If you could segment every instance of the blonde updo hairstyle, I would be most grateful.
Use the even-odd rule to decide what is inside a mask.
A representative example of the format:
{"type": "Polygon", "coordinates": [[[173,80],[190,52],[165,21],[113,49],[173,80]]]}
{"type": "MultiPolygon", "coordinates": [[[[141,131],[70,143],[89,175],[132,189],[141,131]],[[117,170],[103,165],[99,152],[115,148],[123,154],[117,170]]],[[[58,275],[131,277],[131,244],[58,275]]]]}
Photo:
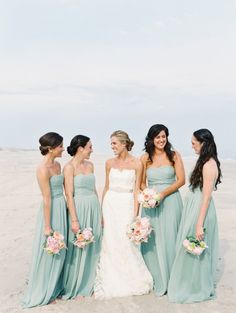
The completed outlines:
{"type": "Polygon", "coordinates": [[[110,138],[114,137],[118,137],[117,138],[123,145],[124,143],[128,151],[131,151],[134,144],[134,142],[130,139],[128,134],[125,132],[121,130],[116,130],[118,131],[114,131],[111,135],[110,138]]]}

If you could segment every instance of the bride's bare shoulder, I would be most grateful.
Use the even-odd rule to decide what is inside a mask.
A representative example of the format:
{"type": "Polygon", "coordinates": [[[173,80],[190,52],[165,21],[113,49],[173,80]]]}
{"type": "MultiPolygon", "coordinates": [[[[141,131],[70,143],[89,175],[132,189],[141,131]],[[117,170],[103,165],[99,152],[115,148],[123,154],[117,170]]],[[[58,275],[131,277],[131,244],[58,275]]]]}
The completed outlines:
{"type": "Polygon", "coordinates": [[[110,167],[114,166],[115,158],[109,158],[111,159],[107,159],[105,163],[107,168],[112,168],[110,167]]]}

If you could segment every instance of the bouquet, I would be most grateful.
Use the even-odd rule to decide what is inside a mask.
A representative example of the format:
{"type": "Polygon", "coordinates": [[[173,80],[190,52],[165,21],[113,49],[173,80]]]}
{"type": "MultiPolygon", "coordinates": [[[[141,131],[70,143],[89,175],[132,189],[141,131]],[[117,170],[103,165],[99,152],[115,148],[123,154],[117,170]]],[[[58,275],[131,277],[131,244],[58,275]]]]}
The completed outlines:
{"type": "Polygon", "coordinates": [[[137,217],[131,224],[127,226],[127,235],[129,239],[137,245],[143,242],[147,242],[148,240],[148,238],[152,231],[152,228],[150,224],[149,219],[145,217],[141,218],[142,217],[137,217]]]}
{"type": "Polygon", "coordinates": [[[80,248],[84,248],[87,245],[93,242],[94,242],[94,236],[92,230],[92,228],[88,227],[89,228],[85,228],[82,232],[81,228],[75,235],[75,237],[73,243],[76,246],[80,248]]]}
{"type": "Polygon", "coordinates": [[[200,241],[198,240],[193,236],[187,236],[185,240],[183,241],[183,245],[185,249],[185,251],[191,254],[199,256],[203,253],[204,250],[208,248],[208,247],[204,241],[200,241]]]}
{"type": "Polygon", "coordinates": [[[64,241],[64,236],[57,231],[53,231],[49,236],[47,236],[43,247],[46,252],[50,255],[60,254],[60,250],[61,250],[67,247],[64,241]]]}
{"type": "Polygon", "coordinates": [[[138,202],[143,206],[141,207],[148,208],[153,208],[159,205],[161,200],[161,197],[159,193],[158,193],[153,189],[149,188],[145,188],[140,194],[139,192],[138,198],[138,202]]]}

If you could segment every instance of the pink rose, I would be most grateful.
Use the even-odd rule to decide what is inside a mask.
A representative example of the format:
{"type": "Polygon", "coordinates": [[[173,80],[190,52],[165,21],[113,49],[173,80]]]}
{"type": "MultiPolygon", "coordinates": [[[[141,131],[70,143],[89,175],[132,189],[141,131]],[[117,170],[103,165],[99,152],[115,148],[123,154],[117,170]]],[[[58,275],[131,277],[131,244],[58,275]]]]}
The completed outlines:
{"type": "Polygon", "coordinates": [[[84,239],[86,240],[90,240],[91,239],[93,235],[91,230],[89,228],[85,228],[83,231],[84,239]]]}
{"type": "Polygon", "coordinates": [[[183,242],[183,246],[186,248],[188,248],[189,244],[189,240],[187,239],[186,238],[183,242]]]}
{"type": "Polygon", "coordinates": [[[203,251],[204,250],[200,247],[196,247],[193,249],[193,253],[196,255],[200,256],[203,251]]]}
{"type": "Polygon", "coordinates": [[[85,247],[86,243],[84,242],[79,242],[78,245],[78,247],[83,248],[85,247]]]}

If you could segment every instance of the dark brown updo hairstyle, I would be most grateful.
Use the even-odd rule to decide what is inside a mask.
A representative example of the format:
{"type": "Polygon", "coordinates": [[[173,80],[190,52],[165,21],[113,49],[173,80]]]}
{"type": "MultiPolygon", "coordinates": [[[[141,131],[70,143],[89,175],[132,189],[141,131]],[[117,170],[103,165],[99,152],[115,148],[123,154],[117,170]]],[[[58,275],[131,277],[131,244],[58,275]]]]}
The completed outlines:
{"type": "Polygon", "coordinates": [[[39,138],[39,142],[40,144],[39,148],[40,150],[42,155],[44,155],[48,154],[50,149],[53,149],[57,147],[62,144],[63,138],[63,137],[57,133],[53,132],[49,132],[39,138]]]}
{"type": "Polygon", "coordinates": [[[165,125],[161,124],[156,124],[152,126],[151,126],[149,130],[145,139],[144,148],[145,152],[147,152],[149,158],[149,162],[153,163],[153,157],[155,152],[155,148],[154,141],[155,137],[158,136],[161,131],[164,131],[167,139],[166,146],[165,144],[164,150],[168,158],[172,165],[174,165],[175,162],[174,161],[175,152],[174,152],[171,144],[168,139],[169,134],[169,130],[168,129],[165,125]]]}
{"type": "Polygon", "coordinates": [[[193,133],[193,135],[196,139],[199,142],[203,144],[200,151],[199,157],[197,161],[194,169],[190,177],[190,185],[192,190],[196,189],[198,186],[201,190],[203,186],[203,168],[204,164],[212,158],[214,159],[217,165],[218,171],[218,176],[215,182],[215,189],[217,189],[217,185],[222,182],[221,181],[222,174],[220,166],[220,162],[218,158],[217,149],[214,139],[214,137],[211,132],[207,129],[199,129],[193,133]]]}
{"type": "Polygon", "coordinates": [[[89,141],[90,139],[89,137],[82,135],[77,135],[71,140],[70,144],[71,145],[67,147],[67,152],[72,156],[74,156],[76,153],[79,147],[83,147],[84,148],[89,141]]]}
{"type": "Polygon", "coordinates": [[[117,137],[119,141],[123,144],[125,144],[128,151],[131,151],[134,144],[134,142],[130,139],[128,134],[125,132],[121,130],[116,130],[118,131],[114,131],[111,135],[110,138],[115,137],[117,137]]]}

